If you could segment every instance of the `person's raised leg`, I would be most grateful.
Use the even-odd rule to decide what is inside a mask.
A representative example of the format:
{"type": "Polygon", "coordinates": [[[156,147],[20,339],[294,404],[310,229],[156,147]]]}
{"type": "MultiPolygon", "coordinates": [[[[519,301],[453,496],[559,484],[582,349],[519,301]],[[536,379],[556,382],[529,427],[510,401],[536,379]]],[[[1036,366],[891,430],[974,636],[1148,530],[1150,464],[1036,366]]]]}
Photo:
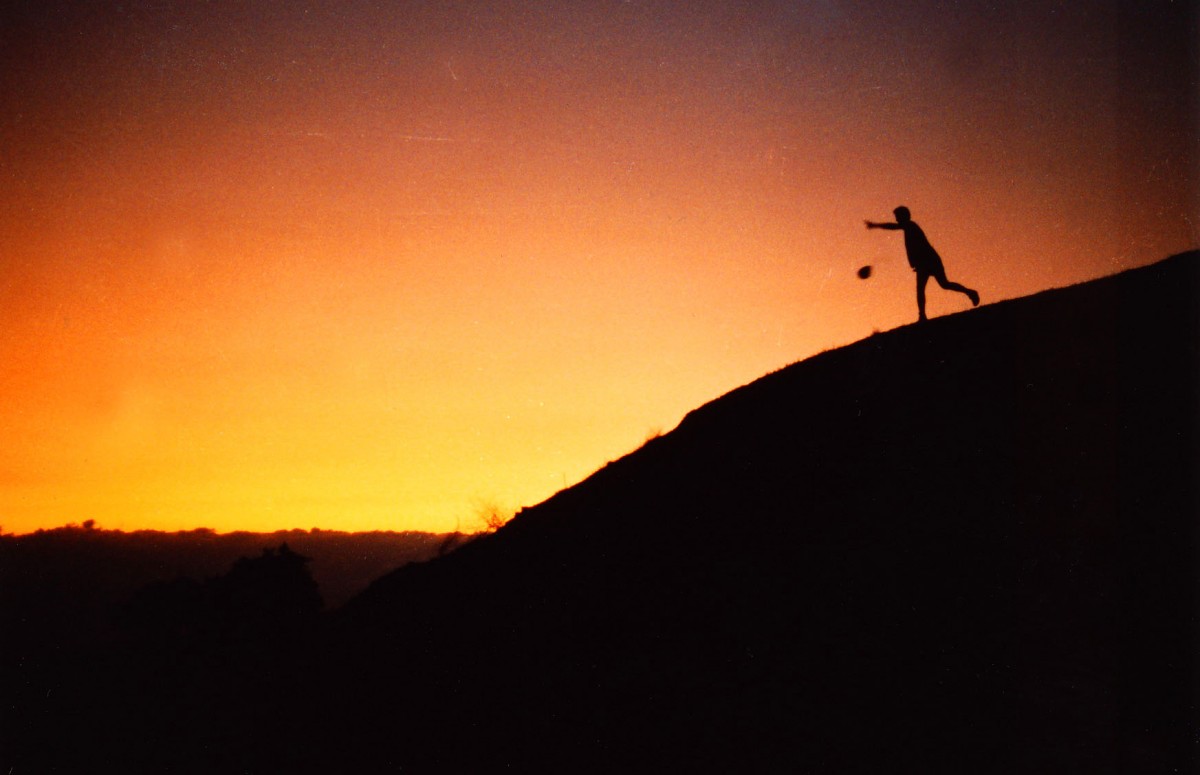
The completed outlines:
{"type": "Polygon", "coordinates": [[[960,292],[968,296],[973,306],[978,306],[979,302],[979,295],[977,291],[966,287],[958,283],[952,282],[947,279],[944,270],[934,275],[938,283],[943,289],[960,292]]]}

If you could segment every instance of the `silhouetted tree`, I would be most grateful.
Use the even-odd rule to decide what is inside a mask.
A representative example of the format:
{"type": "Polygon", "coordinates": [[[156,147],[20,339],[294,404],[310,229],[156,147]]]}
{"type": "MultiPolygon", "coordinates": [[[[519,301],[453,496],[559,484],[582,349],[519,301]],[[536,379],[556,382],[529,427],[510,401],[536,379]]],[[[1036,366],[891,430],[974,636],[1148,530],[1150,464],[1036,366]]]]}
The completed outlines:
{"type": "Polygon", "coordinates": [[[221,643],[231,641],[269,641],[288,637],[318,614],[324,604],[308,566],[311,559],[294,552],[284,543],[278,549],[266,548],[259,557],[238,559],[228,574],[201,583],[185,578],[154,584],[140,590],[123,609],[121,623],[126,632],[138,639],[165,642],[184,639],[221,643]]]}
{"type": "Polygon", "coordinates": [[[236,561],[230,573],[211,582],[215,604],[229,625],[242,629],[261,630],[289,626],[315,615],[323,607],[318,587],[309,570],[310,559],[292,551],[284,542],[278,549],[265,548],[258,558],[242,558],[236,561]]]}

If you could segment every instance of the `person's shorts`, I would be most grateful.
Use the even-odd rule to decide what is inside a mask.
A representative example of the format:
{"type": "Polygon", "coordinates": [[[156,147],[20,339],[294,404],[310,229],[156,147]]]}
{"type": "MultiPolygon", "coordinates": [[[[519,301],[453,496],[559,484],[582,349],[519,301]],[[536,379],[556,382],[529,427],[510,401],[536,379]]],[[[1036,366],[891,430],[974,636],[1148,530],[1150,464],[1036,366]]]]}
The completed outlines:
{"type": "Polygon", "coordinates": [[[919,274],[923,274],[935,277],[943,276],[945,272],[944,267],[940,259],[927,259],[913,265],[913,271],[919,274]]]}

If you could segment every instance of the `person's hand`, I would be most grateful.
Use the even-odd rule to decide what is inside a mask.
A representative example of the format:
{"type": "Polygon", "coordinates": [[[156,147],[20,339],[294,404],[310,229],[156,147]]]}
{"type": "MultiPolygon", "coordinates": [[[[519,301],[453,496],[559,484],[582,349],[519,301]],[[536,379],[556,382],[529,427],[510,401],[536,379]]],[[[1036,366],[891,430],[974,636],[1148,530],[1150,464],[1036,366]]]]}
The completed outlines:
{"type": "Polygon", "coordinates": [[[868,220],[863,221],[865,224],[867,229],[870,229],[875,228],[876,224],[868,220]]]}

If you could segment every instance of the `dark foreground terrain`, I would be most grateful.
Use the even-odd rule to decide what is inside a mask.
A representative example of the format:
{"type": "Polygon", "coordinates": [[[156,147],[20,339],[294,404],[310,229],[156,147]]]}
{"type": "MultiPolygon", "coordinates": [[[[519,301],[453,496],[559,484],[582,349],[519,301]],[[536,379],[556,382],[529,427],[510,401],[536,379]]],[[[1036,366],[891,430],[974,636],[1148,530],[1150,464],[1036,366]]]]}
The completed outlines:
{"type": "Polygon", "coordinates": [[[1195,772],[1197,573],[1197,256],[1194,252],[1118,276],[892,331],[783,369],[695,411],[676,429],[451,555],[391,572],[334,614],[230,615],[197,629],[150,609],[114,647],[61,659],[56,672],[24,677],[23,697],[38,697],[18,740],[6,740],[4,771],[239,772],[1195,772]]]}

